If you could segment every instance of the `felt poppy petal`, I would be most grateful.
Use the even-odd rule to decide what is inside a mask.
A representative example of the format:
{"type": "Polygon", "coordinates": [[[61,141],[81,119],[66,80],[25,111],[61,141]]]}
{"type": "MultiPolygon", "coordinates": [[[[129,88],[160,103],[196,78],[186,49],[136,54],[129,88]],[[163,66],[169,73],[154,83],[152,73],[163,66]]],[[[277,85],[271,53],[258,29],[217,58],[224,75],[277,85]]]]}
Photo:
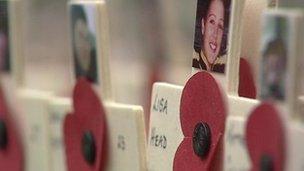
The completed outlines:
{"type": "Polygon", "coordinates": [[[210,152],[208,156],[209,156],[206,162],[206,169],[204,170],[213,171],[218,171],[223,170],[222,168],[224,159],[223,140],[223,134],[221,134],[217,136],[216,141],[217,142],[213,142],[211,148],[210,152]]]}
{"type": "Polygon", "coordinates": [[[195,127],[197,123],[202,122],[207,122],[212,132],[216,135],[224,131],[226,114],[225,104],[223,98],[226,97],[222,94],[218,84],[214,78],[207,72],[202,71],[197,73],[190,78],[186,84],[182,93],[180,112],[181,127],[185,137],[192,137],[193,132],[195,127]]]}
{"type": "MultiPolygon", "coordinates": [[[[69,136],[65,136],[65,140],[67,157],[67,162],[69,170],[74,170],[78,171],[85,170],[99,170],[101,161],[101,158],[103,154],[102,150],[104,146],[103,145],[103,135],[101,131],[97,128],[93,126],[88,127],[87,124],[83,124],[74,114],[68,114],[65,120],[64,127],[64,134],[69,136]],[[81,143],[82,137],[85,131],[90,131],[94,135],[96,146],[96,159],[94,163],[94,165],[89,165],[85,160],[82,153],[82,148],[81,150],[82,145],[81,143]]],[[[92,124],[95,125],[96,123],[92,124]]]]}
{"type": "Polygon", "coordinates": [[[2,151],[1,149],[0,152],[0,168],[4,169],[5,170],[15,171],[19,171],[23,170],[23,152],[22,147],[18,134],[15,130],[11,121],[8,120],[10,119],[4,119],[5,122],[7,127],[8,141],[8,143],[6,149],[2,151]]]}
{"type": "Polygon", "coordinates": [[[223,158],[223,149],[222,138],[222,134],[218,136],[215,137],[216,141],[212,142],[208,155],[203,158],[198,157],[194,152],[192,142],[192,138],[184,138],[184,139],[178,148],[174,158],[174,162],[173,169],[175,171],[199,170],[203,170],[216,171],[221,170],[222,166],[223,158]]]}
{"type": "Polygon", "coordinates": [[[68,114],[70,115],[67,115],[64,122],[64,127],[65,141],[66,147],[65,145],[67,156],[67,162],[68,170],[72,171],[73,170],[77,171],[86,170],[93,170],[85,161],[83,156],[82,155],[81,143],[82,133],[79,133],[79,130],[81,130],[81,125],[78,120],[73,114],[68,114]]]}
{"type": "Polygon", "coordinates": [[[205,164],[202,159],[195,154],[193,150],[192,143],[192,138],[184,138],[184,139],[178,148],[174,158],[173,169],[173,171],[179,171],[198,170],[204,170],[205,164]]]}
{"type": "Polygon", "coordinates": [[[238,92],[239,96],[249,98],[255,99],[256,97],[257,92],[256,91],[256,87],[254,79],[252,72],[252,69],[250,65],[246,59],[242,58],[240,60],[240,64],[239,81],[239,85],[238,92]]]}
{"type": "Polygon", "coordinates": [[[105,157],[104,151],[105,139],[105,113],[102,104],[93,89],[90,82],[85,79],[79,79],[75,87],[74,92],[73,100],[74,104],[74,113],[66,116],[64,124],[64,130],[66,149],[68,169],[71,171],[80,171],[87,170],[98,171],[104,168],[104,162],[102,161],[105,157]],[[94,141],[95,147],[95,160],[91,164],[86,161],[83,155],[82,150],[82,139],[86,132],[91,133],[94,141]]]}
{"type": "Polygon", "coordinates": [[[77,83],[74,89],[73,98],[73,103],[76,116],[77,115],[82,119],[86,120],[89,119],[93,119],[91,118],[97,115],[100,115],[100,111],[102,111],[102,107],[98,96],[92,87],[91,83],[84,78],[80,78],[77,82],[77,83]]]}
{"type": "Polygon", "coordinates": [[[261,159],[263,155],[268,155],[273,160],[274,170],[279,171],[283,170],[284,166],[285,157],[285,140],[284,127],[282,121],[278,112],[272,104],[268,103],[263,103],[256,108],[251,114],[247,121],[246,134],[246,142],[248,147],[249,153],[252,163],[252,170],[256,171],[260,170],[260,165],[261,159]]]}
{"type": "Polygon", "coordinates": [[[93,89],[91,83],[82,77],[77,83],[75,87],[73,99],[75,112],[73,113],[76,115],[84,129],[89,129],[89,127],[91,131],[99,131],[97,132],[93,132],[97,135],[104,135],[105,129],[105,113],[104,108],[98,96],[93,89]]]}
{"type": "Polygon", "coordinates": [[[103,115],[99,114],[99,115],[89,119],[82,123],[80,122],[81,126],[82,124],[83,126],[82,130],[84,134],[84,131],[90,131],[93,135],[95,140],[96,146],[96,159],[95,164],[100,166],[99,167],[99,168],[103,168],[102,164],[100,163],[103,163],[102,158],[103,160],[106,156],[105,155],[105,143],[106,139],[105,132],[105,126],[104,128],[105,122],[104,124],[105,120],[104,117],[101,117],[105,115],[103,115]]]}
{"type": "Polygon", "coordinates": [[[23,154],[22,145],[20,139],[20,135],[13,120],[12,116],[9,112],[7,105],[4,98],[2,90],[0,88],[0,117],[1,119],[6,125],[8,139],[8,143],[6,148],[4,150],[0,150],[0,166],[1,170],[19,171],[23,170],[24,166],[23,154]]]}

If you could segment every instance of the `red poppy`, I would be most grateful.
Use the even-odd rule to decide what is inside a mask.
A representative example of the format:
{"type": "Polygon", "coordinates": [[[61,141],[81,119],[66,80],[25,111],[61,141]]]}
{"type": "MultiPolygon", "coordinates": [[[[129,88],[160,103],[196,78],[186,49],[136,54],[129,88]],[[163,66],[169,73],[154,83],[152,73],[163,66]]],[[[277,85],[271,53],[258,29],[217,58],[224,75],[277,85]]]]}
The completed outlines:
{"type": "Polygon", "coordinates": [[[278,112],[274,106],[269,103],[263,103],[256,108],[251,114],[248,119],[247,123],[246,132],[246,140],[249,153],[252,162],[252,166],[251,171],[270,170],[276,171],[280,171],[284,170],[285,158],[285,146],[284,127],[282,121],[278,112]]]}
{"type": "Polygon", "coordinates": [[[4,95],[0,87],[0,170],[19,171],[24,170],[23,150],[19,132],[18,133],[16,125],[13,121],[13,119],[9,109],[5,100],[4,95]]]}
{"type": "Polygon", "coordinates": [[[105,151],[104,147],[105,143],[105,114],[104,109],[97,95],[94,91],[90,82],[83,78],[80,78],[77,83],[74,90],[73,99],[74,112],[66,116],[64,123],[64,137],[68,170],[71,171],[98,171],[103,170],[103,168],[105,157],[105,151]]]}
{"type": "Polygon", "coordinates": [[[240,97],[243,97],[255,99],[256,97],[256,88],[254,78],[252,73],[252,69],[250,65],[246,59],[242,58],[240,60],[240,64],[239,81],[239,86],[238,93],[240,97]]]}
{"type": "Polygon", "coordinates": [[[180,109],[180,118],[182,130],[184,135],[184,139],[179,146],[175,155],[173,169],[175,171],[202,170],[220,170],[222,167],[223,155],[223,138],[225,126],[226,112],[226,107],[223,95],[217,82],[209,73],[203,71],[192,76],[186,84],[182,93],[180,109]],[[202,130],[203,130],[202,135],[196,134],[202,130]],[[208,135],[204,135],[207,131],[208,135]]]}

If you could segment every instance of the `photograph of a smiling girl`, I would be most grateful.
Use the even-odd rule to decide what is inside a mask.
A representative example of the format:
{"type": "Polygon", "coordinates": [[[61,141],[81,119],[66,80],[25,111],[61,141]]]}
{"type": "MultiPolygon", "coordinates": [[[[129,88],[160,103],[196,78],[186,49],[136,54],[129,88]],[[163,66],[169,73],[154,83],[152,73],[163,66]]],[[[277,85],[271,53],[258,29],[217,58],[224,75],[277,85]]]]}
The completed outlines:
{"type": "Polygon", "coordinates": [[[231,4],[231,0],[198,0],[197,4],[197,8],[195,30],[194,47],[193,60],[192,67],[199,70],[204,70],[212,72],[225,73],[225,65],[227,60],[227,56],[229,27],[230,10],[231,4]]]}

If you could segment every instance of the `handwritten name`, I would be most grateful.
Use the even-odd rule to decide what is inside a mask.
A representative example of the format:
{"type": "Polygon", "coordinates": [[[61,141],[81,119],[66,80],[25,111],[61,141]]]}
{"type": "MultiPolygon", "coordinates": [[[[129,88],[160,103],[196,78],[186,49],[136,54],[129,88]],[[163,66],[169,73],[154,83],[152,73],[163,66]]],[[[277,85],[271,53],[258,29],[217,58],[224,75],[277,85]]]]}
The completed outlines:
{"type": "Polygon", "coordinates": [[[118,135],[118,139],[117,148],[123,151],[126,149],[126,145],[125,138],[123,135],[118,135]]]}
{"type": "Polygon", "coordinates": [[[167,114],[168,110],[168,100],[162,97],[160,98],[159,99],[158,95],[157,93],[154,99],[153,107],[153,111],[154,111],[167,114]]]}
{"type": "Polygon", "coordinates": [[[166,149],[167,145],[167,139],[165,135],[157,134],[156,132],[156,128],[152,128],[151,133],[150,141],[150,145],[155,147],[159,147],[163,149],[166,149]]]}

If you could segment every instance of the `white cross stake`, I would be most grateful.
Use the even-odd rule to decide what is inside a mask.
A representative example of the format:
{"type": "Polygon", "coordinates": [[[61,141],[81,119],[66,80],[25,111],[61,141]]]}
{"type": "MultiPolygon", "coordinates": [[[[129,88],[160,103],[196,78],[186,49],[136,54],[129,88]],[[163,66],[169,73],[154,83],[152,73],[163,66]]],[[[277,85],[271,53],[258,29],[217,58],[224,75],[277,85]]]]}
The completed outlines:
{"type": "MultiPolygon", "coordinates": [[[[76,80],[77,78],[84,77],[92,83],[105,109],[106,136],[107,144],[107,154],[100,154],[103,155],[107,155],[107,161],[105,164],[105,170],[109,171],[124,170],[133,170],[137,171],[146,170],[146,140],[144,118],[143,110],[141,106],[122,104],[117,103],[113,100],[111,88],[111,83],[109,69],[109,37],[108,22],[106,6],[106,2],[102,0],[88,0],[84,1],[78,0],[68,2],[70,22],[71,42],[72,47],[71,54],[73,54],[74,68],[76,80]]],[[[64,104],[53,104],[52,106],[53,110],[58,108],[64,104]]],[[[67,113],[66,109],[60,112],[67,113]]],[[[73,109],[69,104],[65,104],[73,109]]]]}
{"type": "MultiPolygon", "coordinates": [[[[280,117],[285,128],[284,132],[285,136],[285,161],[280,161],[285,164],[283,169],[299,171],[303,169],[302,158],[303,160],[302,145],[304,141],[303,136],[304,131],[302,121],[301,107],[303,103],[300,99],[302,94],[301,91],[302,85],[301,69],[303,61],[303,37],[301,33],[303,29],[304,17],[302,10],[288,9],[279,9],[266,11],[263,16],[263,32],[261,47],[261,52],[259,80],[259,94],[260,100],[272,101],[280,117]]],[[[264,116],[268,116],[266,112],[264,116]]]]}
{"type": "MultiPolygon", "coordinates": [[[[243,11],[245,2],[235,0],[231,2],[231,9],[228,33],[229,41],[227,45],[228,55],[223,48],[221,55],[216,56],[216,59],[212,58],[213,54],[218,51],[217,49],[220,43],[214,41],[208,42],[208,34],[204,31],[209,29],[208,22],[219,25],[219,30],[224,30],[225,22],[218,22],[213,18],[206,18],[202,17],[207,12],[202,9],[208,9],[204,5],[209,4],[198,0],[198,8],[196,21],[195,42],[194,48],[193,67],[195,72],[201,69],[211,71],[218,82],[228,95],[227,105],[229,114],[226,123],[225,145],[224,170],[244,168],[248,168],[248,158],[246,150],[242,144],[244,140],[244,122],[244,116],[258,103],[257,101],[238,97],[237,94],[238,90],[239,62],[241,51],[241,36],[243,16],[243,11]],[[222,73],[223,63],[224,65],[227,57],[226,72],[222,73]],[[204,34],[204,38],[200,37],[196,37],[204,34]],[[242,158],[242,163],[239,159],[240,155],[242,158]],[[237,155],[234,151],[238,151],[237,155]],[[204,40],[205,43],[200,42],[204,40]]],[[[153,89],[149,136],[148,141],[148,170],[173,170],[173,162],[176,151],[184,136],[181,129],[180,122],[180,101],[183,88],[182,86],[171,85],[166,83],[155,83],[153,89]]],[[[217,4],[211,4],[209,8],[213,8],[217,4]]]]}
{"type": "MultiPolygon", "coordinates": [[[[269,10],[261,17],[264,19],[262,31],[263,34],[261,44],[261,53],[259,76],[259,88],[258,92],[260,100],[270,100],[276,102],[275,107],[279,113],[283,122],[286,127],[285,134],[286,140],[286,156],[285,167],[282,160],[279,167],[275,161],[270,162],[273,168],[277,168],[282,166],[290,170],[301,170],[302,166],[300,161],[303,157],[300,152],[302,139],[300,138],[303,133],[303,129],[300,125],[299,121],[291,120],[291,118],[299,118],[299,98],[300,83],[301,79],[296,79],[296,76],[299,71],[299,60],[303,53],[301,46],[302,38],[299,32],[303,26],[303,14],[298,10],[269,10]]],[[[253,144],[249,141],[262,139],[263,129],[254,131],[261,132],[260,136],[253,139],[245,139],[245,126],[247,123],[247,133],[254,130],[248,130],[248,125],[250,121],[246,122],[252,111],[254,106],[256,106],[255,111],[261,107],[256,100],[252,102],[246,109],[242,108],[246,103],[236,105],[238,111],[247,112],[241,117],[232,116],[228,117],[226,139],[226,147],[227,151],[226,166],[226,170],[247,170],[253,168],[267,167],[268,166],[257,165],[251,161],[247,153],[247,149],[252,152],[252,146],[246,146],[246,144],[253,144]],[[241,164],[236,161],[242,161],[242,163],[247,163],[247,166],[241,164]],[[232,142],[238,142],[238,146],[237,144],[232,142]]],[[[257,144],[256,150],[263,148],[257,144]]],[[[267,111],[264,115],[266,119],[268,115],[267,111]]],[[[265,139],[265,144],[270,143],[265,139]]],[[[280,152],[275,153],[280,154],[280,152]]]]}

